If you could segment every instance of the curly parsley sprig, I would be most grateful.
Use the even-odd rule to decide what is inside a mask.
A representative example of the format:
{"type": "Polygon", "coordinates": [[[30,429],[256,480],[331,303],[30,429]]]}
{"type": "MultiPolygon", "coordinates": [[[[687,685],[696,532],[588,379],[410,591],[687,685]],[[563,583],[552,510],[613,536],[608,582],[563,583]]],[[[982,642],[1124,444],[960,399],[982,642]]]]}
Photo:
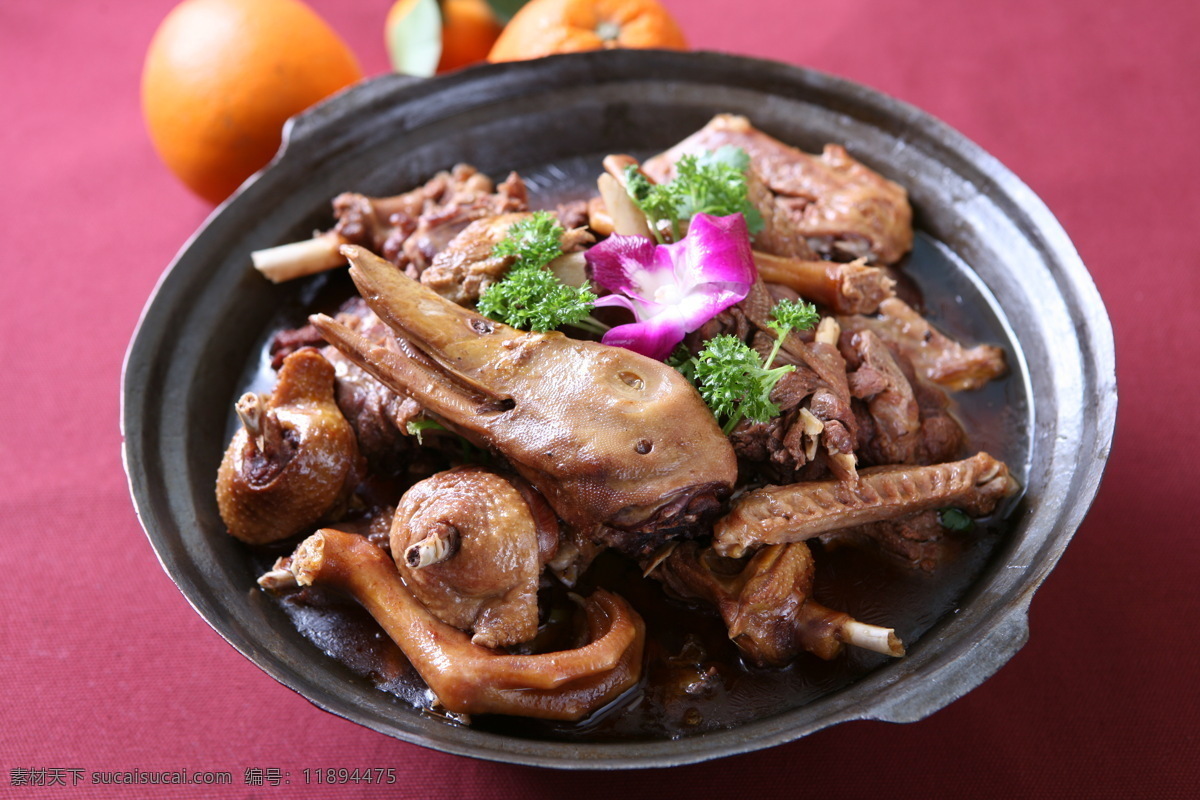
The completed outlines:
{"type": "Polygon", "coordinates": [[[765,368],[759,354],[735,336],[724,334],[711,338],[697,356],[694,373],[698,390],[717,418],[726,420],[722,430],[728,435],[742,418],[764,422],[779,414],[779,407],[770,398],[770,393],[784,374],[795,369],[790,365],[772,369],[765,368]]]}
{"type": "Polygon", "coordinates": [[[766,422],[780,413],[779,406],[770,399],[771,393],[783,375],[794,370],[794,366],[771,367],[786,336],[795,331],[809,329],[817,323],[819,315],[814,305],[803,301],[782,300],[772,311],[772,320],[768,325],[777,335],[776,343],[766,359],[735,336],[726,334],[711,338],[694,358],[674,358],[669,363],[691,380],[716,417],[725,420],[722,430],[728,435],[744,417],[756,422],[766,422]]]}
{"type": "Polygon", "coordinates": [[[562,283],[547,266],[562,253],[561,241],[564,231],[553,214],[546,211],[540,211],[510,226],[505,238],[494,247],[493,256],[513,258],[514,262],[503,279],[483,290],[476,309],[485,316],[522,330],[545,332],[569,325],[601,334],[607,327],[590,316],[597,296],[586,286],[574,287],[562,283]]]}
{"type": "Polygon", "coordinates": [[[682,156],[675,165],[675,178],[668,183],[654,184],[633,165],[627,166],[625,174],[627,191],[633,201],[646,215],[654,235],[662,244],[664,228],[669,230],[671,239],[677,242],[681,237],[683,224],[700,212],[720,217],[741,212],[746,220],[749,232],[753,235],[762,229],[764,223],[760,212],[749,202],[746,172],[751,161],[744,150],[727,144],[713,152],[682,156]]]}
{"type": "Polygon", "coordinates": [[[562,254],[561,239],[565,232],[555,215],[547,211],[537,211],[532,216],[520,220],[510,226],[505,237],[493,249],[493,255],[499,257],[512,257],[515,261],[514,266],[524,266],[542,268],[562,254]]]}
{"type": "Polygon", "coordinates": [[[777,340],[764,364],[769,367],[773,362],[786,338],[791,332],[812,329],[820,320],[820,315],[813,303],[783,299],[776,304],[771,313],[772,319],[767,325],[776,333],[777,340]]]}

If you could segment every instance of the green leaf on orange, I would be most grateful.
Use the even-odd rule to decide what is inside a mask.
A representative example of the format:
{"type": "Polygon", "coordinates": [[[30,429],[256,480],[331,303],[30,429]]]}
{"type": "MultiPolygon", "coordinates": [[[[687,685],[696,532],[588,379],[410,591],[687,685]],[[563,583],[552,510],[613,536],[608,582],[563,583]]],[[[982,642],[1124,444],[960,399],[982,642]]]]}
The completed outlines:
{"type": "Polygon", "coordinates": [[[528,2],[528,0],[486,0],[493,9],[502,22],[506,22],[511,19],[516,12],[528,2]]]}
{"type": "Polygon", "coordinates": [[[442,15],[437,0],[397,0],[389,11],[385,25],[385,40],[391,64],[396,72],[419,77],[430,77],[436,73],[442,50],[442,15]]]}

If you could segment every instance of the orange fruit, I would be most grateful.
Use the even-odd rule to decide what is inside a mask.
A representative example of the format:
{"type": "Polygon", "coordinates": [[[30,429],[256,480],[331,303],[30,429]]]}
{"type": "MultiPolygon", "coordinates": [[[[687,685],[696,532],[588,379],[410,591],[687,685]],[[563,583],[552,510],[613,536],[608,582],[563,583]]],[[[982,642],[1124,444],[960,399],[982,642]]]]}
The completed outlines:
{"type": "Polygon", "coordinates": [[[267,164],[278,149],[285,120],[362,77],[362,72],[351,50],[317,14],[298,0],[185,0],[168,14],[154,35],[145,59],[141,87],[142,109],[152,142],[163,161],[193,192],[214,203],[223,200],[249,176],[267,164]]]}
{"type": "Polygon", "coordinates": [[[503,27],[489,4],[484,0],[443,0],[441,11],[443,16],[442,55],[437,68],[438,72],[448,71],[486,60],[503,27]]]}
{"type": "Polygon", "coordinates": [[[655,0],[531,0],[518,11],[502,32],[489,54],[489,60],[495,62],[529,59],[552,54],[611,48],[640,48],[687,49],[687,43],[679,27],[666,9],[655,0]]]}

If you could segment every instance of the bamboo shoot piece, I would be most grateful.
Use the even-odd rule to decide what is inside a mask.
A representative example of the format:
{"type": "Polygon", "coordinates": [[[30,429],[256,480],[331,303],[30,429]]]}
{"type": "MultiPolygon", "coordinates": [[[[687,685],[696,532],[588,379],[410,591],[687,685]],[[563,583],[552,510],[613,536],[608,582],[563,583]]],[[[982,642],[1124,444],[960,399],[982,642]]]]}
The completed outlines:
{"type": "Polygon", "coordinates": [[[548,265],[549,269],[563,284],[574,287],[580,287],[588,284],[587,267],[584,250],[564,254],[551,261],[548,265]]]}
{"type": "Polygon", "coordinates": [[[604,237],[612,235],[615,231],[614,222],[604,203],[603,198],[599,196],[594,196],[587,202],[588,227],[598,235],[604,237]]]}
{"type": "Polygon", "coordinates": [[[649,225],[643,212],[634,203],[621,183],[609,174],[605,173],[598,178],[597,185],[606,209],[612,220],[614,233],[622,235],[635,235],[653,239],[649,225]]]}
{"type": "Polygon", "coordinates": [[[310,239],[291,243],[252,252],[251,257],[255,268],[272,282],[279,283],[315,274],[345,265],[347,261],[339,252],[338,248],[345,243],[344,239],[333,230],[310,239]]]}

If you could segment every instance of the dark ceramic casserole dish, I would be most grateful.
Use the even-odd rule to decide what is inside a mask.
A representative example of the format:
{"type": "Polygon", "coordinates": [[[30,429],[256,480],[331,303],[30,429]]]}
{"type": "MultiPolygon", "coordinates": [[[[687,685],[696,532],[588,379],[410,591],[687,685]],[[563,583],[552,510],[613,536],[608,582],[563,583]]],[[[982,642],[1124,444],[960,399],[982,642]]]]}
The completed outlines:
{"type": "Polygon", "coordinates": [[[842,79],[782,64],[717,54],[613,51],[478,68],[424,82],[389,75],[358,85],[293,120],[279,157],[213,213],[173,261],[150,299],[126,357],[122,399],[124,458],[138,515],[164,567],[199,613],[241,653],[319,707],[399,739],[448,752],[500,761],[565,768],[617,768],[677,765],[769,747],[851,719],[914,722],[978,686],[1013,655],[1028,638],[1027,610],[1033,594],[1057,562],[1093,500],[1110,447],[1116,407],[1113,337],[1102,301],[1065,233],[1041,201],[1000,163],[946,125],[913,107],[842,79]],[[320,652],[255,585],[259,564],[223,528],[213,496],[213,480],[229,433],[231,404],[255,372],[265,337],[313,299],[314,281],[272,286],[251,269],[249,252],[304,237],[331,224],[329,199],[344,190],[384,196],[415,187],[439,170],[464,161],[495,177],[520,170],[544,200],[593,178],[605,153],[651,154],[685,137],[719,112],[741,113],[775,137],[812,152],[833,141],[908,190],[915,212],[919,248],[910,265],[943,325],[966,335],[992,336],[1008,350],[1012,372],[1000,403],[1008,415],[1000,448],[1024,488],[1006,531],[944,613],[915,627],[906,658],[875,662],[860,675],[802,703],[698,735],[663,739],[584,741],[454,725],[419,712],[320,652]]]}

